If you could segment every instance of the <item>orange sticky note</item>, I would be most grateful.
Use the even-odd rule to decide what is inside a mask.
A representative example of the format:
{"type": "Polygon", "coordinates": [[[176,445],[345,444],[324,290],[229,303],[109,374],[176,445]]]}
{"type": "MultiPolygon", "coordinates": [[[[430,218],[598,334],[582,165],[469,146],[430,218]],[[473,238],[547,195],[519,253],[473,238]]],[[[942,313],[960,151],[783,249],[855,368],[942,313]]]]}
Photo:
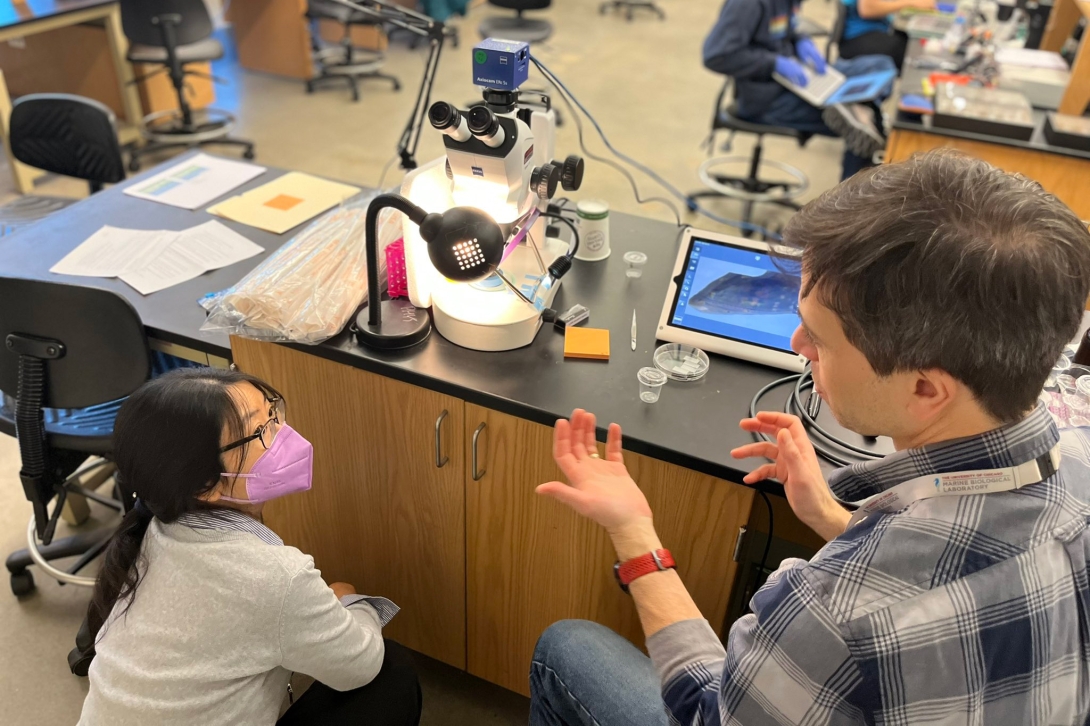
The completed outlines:
{"type": "Polygon", "coordinates": [[[568,327],[565,331],[565,341],[564,354],[566,358],[576,358],[598,360],[610,360],[609,330],[579,327],[568,327]]]}
{"type": "Polygon", "coordinates": [[[263,205],[269,207],[283,211],[287,211],[303,202],[303,199],[285,194],[280,194],[265,202],[263,205]]]}

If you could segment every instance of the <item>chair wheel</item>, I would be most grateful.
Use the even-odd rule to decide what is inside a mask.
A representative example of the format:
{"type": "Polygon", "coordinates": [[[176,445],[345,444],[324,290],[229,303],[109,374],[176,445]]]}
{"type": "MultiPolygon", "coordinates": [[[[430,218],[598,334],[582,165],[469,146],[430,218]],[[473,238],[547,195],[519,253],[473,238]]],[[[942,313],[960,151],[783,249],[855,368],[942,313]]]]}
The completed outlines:
{"type": "Polygon", "coordinates": [[[393,83],[393,89],[396,93],[397,92],[401,90],[401,86],[400,82],[395,80],[393,83]]]}
{"type": "Polygon", "coordinates": [[[34,591],[35,585],[32,573],[26,569],[16,573],[12,573],[10,577],[10,583],[13,594],[17,597],[22,597],[27,595],[34,591]]]}
{"type": "Polygon", "coordinates": [[[314,86],[309,80],[306,84],[306,92],[307,94],[311,94],[315,91],[314,86]]]}
{"type": "Polygon", "coordinates": [[[254,148],[250,147],[245,149],[242,155],[246,160],[251,160],[255,158],[254,148]]]}
{"type": "Polygon", "coordinates": [[[141,168],[141,162],[135,158],[131,158],[128,164],[128,170],[131,172],[138,172],[141,168]]]}

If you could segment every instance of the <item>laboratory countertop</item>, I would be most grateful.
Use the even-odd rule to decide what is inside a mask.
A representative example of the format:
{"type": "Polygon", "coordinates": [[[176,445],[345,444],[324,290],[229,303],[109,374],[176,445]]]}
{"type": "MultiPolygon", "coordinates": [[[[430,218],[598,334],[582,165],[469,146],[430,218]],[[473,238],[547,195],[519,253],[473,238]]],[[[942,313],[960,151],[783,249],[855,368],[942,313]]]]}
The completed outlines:
{"type": "MultiPolygon", "coordinates": [[[[1043,129],[1047,111],[1035,108],[1032,112],[1035,124],[1033,135],[1026,141],[999,136],[931,126],[931,117],[896,111],[892,125],[893,129],[922,132],[944,136],[1060,155],[1080,159],[1090,160],[1090,152],[1053,145],[1046,140],[1043,129]]],[[[921,93],[923,80],[936,69],[923,69],[912,66],[913,60],[925,56],[919,39],[910,40],[901,77],[900,94],[921,93]]],[[[964,58],[956,58],[949,54],[943,53],[937,56],[927,54],[939,60],[950,60],[961,63],[964,58]]]]}
{"type": "MultiPolygon", "coordinates": [[[[652,363],[656,329],[680,235],[675,225],[613,212],[610,229],[612,256],[597,263],[577,261],[560,288],[554,306],[560,310],[578,302],[590,308],[589,326],[610,329],[611,356],[608,362],[563,359],[563,335],[545,325],[531,345],[514,351],[489,353],[460,348],[433,331],[426,342],[405,351],[389,352],[360,348],[346,331],[319,346],[292,346],[337,362],[458,397],[463,400],[546,425],[580,407],[595,412],[602,426],[614,421],[623,425],[627,449],[734,482],[764,460],[734,461],[728,451],[751,440],[737,425],[748,413],[751,399],[760,388],[786,374],[763,366],[712,354],[709,373],[696,383],[668,382],[657,404],[644,404],[638,396],[637,370],[652,363]],[[625,277],[624,252],[642,250],[649,258],[641,279],[625,277]],[[633,309],[638,321],[637,350],[630,350],[630,331],[633,309]]],[[[231,286],[298,230],[276,235],[224,220],[225,224],[265,248],[264,254],[145,297],[117,279],[63,277],[48,272],[50,267],[104,224],[128,228],[185,229],[212,218],[204,210],[190,211],[131,197],[121,191],[131,180],[82,201],[0,241],[0,276],[57,280],[114,290],[133,304],[152,337],[229,358],[228,338],[199,332],[205,313],[196,301],[205,294],[231,286]]],[[[785,386],[767,397],[761,408],[782,407],[787,391],[785,386]]],[[[260,185],[285,172],[272,169],[230,194],[260,185]]],[[[820,420],[835,430],[842,431],[824,411],[820,420]]],[[[162,171],[162,167],[150,170],[137,179],[162,171]]],[[[862,438],[848,435],[857,444],[864,445],[862,438]]]]}

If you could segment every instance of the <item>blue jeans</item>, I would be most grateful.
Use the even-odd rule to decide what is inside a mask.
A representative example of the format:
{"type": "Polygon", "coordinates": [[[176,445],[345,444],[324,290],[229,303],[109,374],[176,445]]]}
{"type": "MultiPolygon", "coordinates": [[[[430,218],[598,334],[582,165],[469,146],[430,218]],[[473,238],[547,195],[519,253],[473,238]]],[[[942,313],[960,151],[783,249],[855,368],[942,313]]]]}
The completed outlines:
{"type": "Polygon", "coordinates": [[[567,620],[555,623],[544,632],[538,642],[532,660],[530,676],[531,702],[530,726],[668,726],[668,720],[661,694],[660,680],[650,660],[628,641],[608,628],[588,621],[567,620]]]}
{"type": "MultiPolygon", "coordinates": [[[[822,109],[814,106],[795,94],[785,90],[772,103],[765,111],[755,116],[745,116],[745,120],[762,124],[787,127],[817,135],[837,136],[825,123],[822,118],[822,109]]],[[[842,59],[832,64],[839,71],[849,78],[883,70],[895,70],[895,65],[889,57],[880,55],[867,55],[849,59],[842,59]]],[[[863,168],[871,165],[871,160],[860,157],[845,149],[842,163],[842,180],[848,178],[863,168]]],[[[888,96],[891,89],[887,88],[874,102],[879,106],[888,96]]]]}

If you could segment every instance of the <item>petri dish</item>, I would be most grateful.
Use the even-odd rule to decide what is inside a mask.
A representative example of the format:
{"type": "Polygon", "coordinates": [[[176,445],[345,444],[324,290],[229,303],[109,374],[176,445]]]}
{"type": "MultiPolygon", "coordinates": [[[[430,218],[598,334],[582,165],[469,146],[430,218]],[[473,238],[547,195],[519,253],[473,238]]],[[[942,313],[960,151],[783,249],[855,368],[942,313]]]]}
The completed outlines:
{"type": "Polygon", "coordinates": [[[654,365],[668,377],[676,381],[689,382],[698,380],[706,374],[710,364],[708,355],[703,351],[693,346],[684,344],[671,343],[663,345],[656,349],[653,358],[654,365]]]}

